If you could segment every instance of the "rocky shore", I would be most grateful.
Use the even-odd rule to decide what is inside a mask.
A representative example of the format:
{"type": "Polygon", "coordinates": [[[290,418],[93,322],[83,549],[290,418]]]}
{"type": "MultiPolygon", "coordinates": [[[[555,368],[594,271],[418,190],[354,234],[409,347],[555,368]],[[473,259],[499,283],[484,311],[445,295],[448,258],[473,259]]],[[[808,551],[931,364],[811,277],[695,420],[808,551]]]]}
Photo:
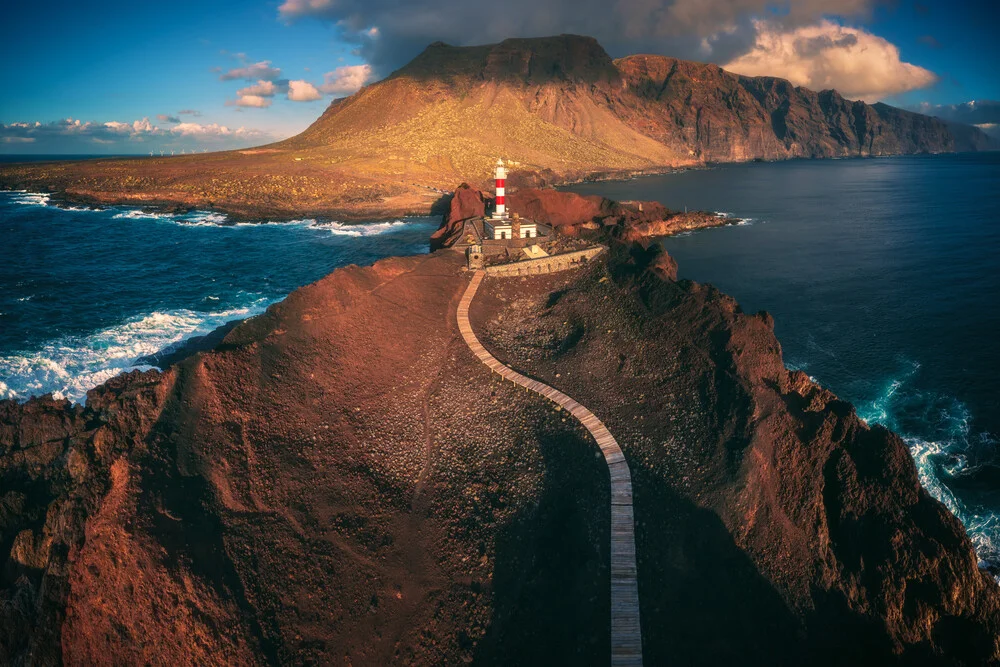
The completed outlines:
{"type": "MultiPolygon", "coordinates": [[[[582,427],[545,401],[499,380],[472,356],[456,332],[455,307],[470,279],[459,252],[445,251],[340,269],[229,331],[216,344],[161,371],[124,374],[89,392],[86,408],[47,398],[0,402],[0,660],[6,664],[100,663],[297,664],[608,663],[608,482],[606,468],[582,427]]],[[[469,316],[494,356],[586,403],[615,433],[633,472],[645,663],[785,665],[985,665],[999,661],[1000,588],[980,569],[962,524],[920,487],[912,459],[896,434],[861,422],[851,406],[784,365],[769,315],[743,313],[735,301],[710,286],[676,280],[676,264],[656,246],[615,240],[672,219],[658,209],[580,197],[557,226],[579,234],[604,231],[612,252],[583,269],[523,279],[486,279],[469,316]]],[[[540,214],[573,194],[522,191],[521,205],[540,214]]]]}
{"type": "MultiPolygon", "coordinates": [[[[704,211],[682,212],[674,211],[657,202],[618,202],[595,195],[586,196],[547,188],[521,188],[507,195],[508,208],[525,218],[551,226],[557,235],[574,238],[579,237],[595,240],[612,239],[623,242],[641,242],[685,231],[742,223],[740,218],[731,218],[704,211]]],[[[449,247],[458,241],[466,220],[483,216],[488,208],[492,207],[492,197],[464,182],[454,192],[440,227],[431,237],[431,250],[449,247]]]]}

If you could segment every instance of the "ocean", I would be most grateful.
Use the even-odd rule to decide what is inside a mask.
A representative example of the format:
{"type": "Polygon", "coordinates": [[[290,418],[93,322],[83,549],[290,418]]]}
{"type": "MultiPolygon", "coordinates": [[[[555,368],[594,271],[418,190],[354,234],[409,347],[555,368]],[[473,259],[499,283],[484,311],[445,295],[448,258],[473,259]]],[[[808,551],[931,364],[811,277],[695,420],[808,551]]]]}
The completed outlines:
{"type": "Polygon", "coordinates": [[[983,567],[1000,572],[1000,392],[997,382],[1000,371],[1000,310],[1000,153],[969,154],[742,164],[618,182],[580,184],[567,189],[619,199],[658,200],[670,207],[711,210],[746,219],[745,224],[699,231],[665,239],[664,246],[678,262],[680,277],[710,283],[736,298],[747,313],[765,309],[774,316],[787,367],[802,370],[855,406],[861,418],[896,430],[909,446],[925,488],[962,520],[976,546],[983,567]]]}
{"type": "Polygon", "coordinates": [[[350,264],[366,265],[384,257],[428,252],[430,236],[440,219],[418,218],[357,224],[310,220],[263,224],[230,224],[224,215],[202,211],[179,215],[145,213],[130,207],[60,209],[50,204],[47,194],[0,191],[0,398],[20,399],[50,393],[82,403],[88,390],[125,370],[149,367],[144,357],[173,349],[189,338],[209,332],[226,323],[257,314],[298,287],[313,282],[338,267],[350,264]]]}

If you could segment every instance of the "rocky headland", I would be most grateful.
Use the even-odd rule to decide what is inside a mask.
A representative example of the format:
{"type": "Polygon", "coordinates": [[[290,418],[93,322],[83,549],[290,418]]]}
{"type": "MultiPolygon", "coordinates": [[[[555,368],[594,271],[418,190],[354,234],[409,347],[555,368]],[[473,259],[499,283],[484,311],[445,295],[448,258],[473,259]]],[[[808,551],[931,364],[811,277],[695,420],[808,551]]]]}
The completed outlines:
{"type": "MultiPolygon", "coordinates": [[[[86,407],[46,398],[0,402],[0,661],[6,664],[164,663],[191,664],[458,664],[607,664],[609,652],[609,484],[607,468],[582,425],[538,396],[498,379],[471,354],[456,329],[456,305],[470,282],[461,253],[447,250],[338,270],[228,331],[212,350],[198,352],[163,370],[124,374],[89,392],[86,407]]],[[[921,488],[912,459],[899,436],[859,420],[852,406],[784,366],[770,315],[744,313],[734,300],[708,285],[677,280],[676,264],[658,247],[618,240],[617,224],[600,225],[611,252],[577,270],[522,279],[486,278],[469,314],[483,345],[507,364],[581,400],[614,432],[632,471],[645,664],[984,665],[1000,662],[1000,588],[980,569],[960,522],[921,488]]],[[[582,197],[557,228],[580,231],[602,213],[621,218],[631,206],[582,197]]],[[[569,195],[521,191],[525,210],[569,195]]],[[[638,227],[668,217],[643,205],[638,227]]],[[[455,199],[471,205],[482,196],[465,187],[455,199]]]]}
{"type": "Polygon", "coordinates": [[[713,65],[651,55],[635,55],[613,60],[593,38],[572,35],[510,40],[490,45],[459,48],[436,42],[403,68],[345,99],[336,100],[307,130],[290,139],[258,148],[201,155],[0,166],[0,187],[54,193],[71,202],[222,211],[235,220],[254,220],[327,217],[346,221],[443,212],[449,187],[464,180],[482,189],[498,156],[512,161],[517,176],[510,185],[534,187],[598,178],[619,178],[711,163],[795,158],[854,157],[996,149],[1000,143],[971,126],[960,126],[886,105],[847,100],[834,90],[812,91],[773,77],[742,77],[713,65]]]}
{"type": "MultiPolygon", "coordinates": [[[[619,202],[595,195],[588,196],[546,188],[519,188],[507,195],[508,208],[522,217],[551,226],[557,236],[574,238],[579,237],[597,241],[609,239],[625,242],[643,242],[685,231],[736,224],[743,220],[703,211],[674,211],[656,201],[634,202],[619,202]]],[[[431,236],[431,250],[449,247],[458,241],[467,220],[483,216],[493,205],[492,197],[464,182],[454,192],[442,217],[442,224],[431,236]]]]}

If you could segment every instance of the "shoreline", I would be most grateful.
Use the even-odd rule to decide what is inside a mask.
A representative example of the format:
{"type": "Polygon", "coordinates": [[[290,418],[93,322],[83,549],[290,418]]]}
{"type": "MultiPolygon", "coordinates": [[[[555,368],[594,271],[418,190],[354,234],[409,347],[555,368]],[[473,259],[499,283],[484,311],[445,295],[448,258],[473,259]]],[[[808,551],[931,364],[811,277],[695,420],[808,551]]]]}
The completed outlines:
{"type": "Polygon", "coordinates": [[[248,225],[291,224],[312,220],[319,226],[335,223],[360,226],[394,221],[404,218],[434,218],[438,213],[411,213],[370,217],[331,216],[326,214],[305,215],[293,217],[276,216],[264,217],[247,217],[232,213],[222,209],[179,205],[172,202],[149,203],[141,204],[128,199],[115,203],[103,202],[94,198],[57,192],[49,192],[18,188],[0,188],[0,194],[17,194],[47,198],[44,203],[32,204],[37,206],[53,208],[69,212],[99,212],[114,209],[125,211],[135,211],[152,216],[164,217],[200,214],[223,216],[226,220],[212,223],[216,226],[225,227],[248,225]]]}
{"type": "MultiPolygon", "coordinates": [[[[132,197],[110,192],[78,192],[54,184],[41,185],[40,181],[59,179],[29,178],[8,173],[12,169],[60,168],[135,160],[167,160],[164,156],[136,156],[132,157],[100,157],[75,160],[0,163],[0,191],[22,191],[49,196],[54,204],[61,207],[80,206],[95,207],[128,206],[138,208],[145,212],[183,214],[195,211],[224,214],[234,223],[286,222],[304,218],[323,218],[348,222],[369,222],[394,217],[423,217],[445,214],[453,193],[436,187],[388,179],[381,183],[387,187],[404,188],[400,193],[382,197],[377,204],[369,199],[353,205],[307,206],[253,205],[236,202],[195,201],[176,198],[144,195],[142,191],[135,191],[132,197]],[[441,194],[432,202],[416,204],[417,200],[425,200],[434,193],[441,194]],[[404,199],[407,203],[393,204],[391,199],[404,199]]],[[[728,166],[803,161],[857,160],[950,155],[975,154],[983,151],[955,151],[949,152],[881,155],[859,155],[824,157],[792,157],[780,159],[755,159],[723,162],[713,162],[621,170],[599,170],[573,174],[547,181],[543,177],[536,185],[528,184],[522,187],[542,187],[563,191],[576,185],[607,182],[625,182],[638,179],[712,169],[728,166]]],[[[455,182],[469,181],[456,175],[446,177],[455,182]]],[[[188,159],[202,155],[196,154],[187,156],[174,156],[170,159],[188,159]]],[[[203,155],[229,157],[226,152],[203,155]]]]}

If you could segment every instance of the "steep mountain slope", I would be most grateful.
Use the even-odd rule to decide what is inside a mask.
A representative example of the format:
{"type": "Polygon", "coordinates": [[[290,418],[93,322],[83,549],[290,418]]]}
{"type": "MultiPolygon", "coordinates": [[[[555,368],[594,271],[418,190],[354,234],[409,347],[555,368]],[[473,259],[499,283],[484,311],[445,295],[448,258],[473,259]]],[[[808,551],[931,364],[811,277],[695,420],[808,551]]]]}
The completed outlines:
{"type": "Polygon", "coordinates": [[[492,163],[501,156],[513,161],[512,184],[568,181],[589,176],[654,171],[718,161],[878,155],[982,149],[996,144],[974,127],[954,128],[939,120],[879,104],[852,103],[833,91],[814,92],[771,77],[741,77],[714,66],[649,55],[630,56],[614,62],[593,38],[565,35],[557,37],[509,40],[493,45],[460,48],[436,43],[391,76],[331,105],[313,125],[296,137],[255,150],[176,158],[6,167],[0,170],[0,186],[58,190],[76,199],[212,207],[242,216],[321,215],[352,217],[428,212],[446,187],[463,180],[486,186],[492,163]]]}

